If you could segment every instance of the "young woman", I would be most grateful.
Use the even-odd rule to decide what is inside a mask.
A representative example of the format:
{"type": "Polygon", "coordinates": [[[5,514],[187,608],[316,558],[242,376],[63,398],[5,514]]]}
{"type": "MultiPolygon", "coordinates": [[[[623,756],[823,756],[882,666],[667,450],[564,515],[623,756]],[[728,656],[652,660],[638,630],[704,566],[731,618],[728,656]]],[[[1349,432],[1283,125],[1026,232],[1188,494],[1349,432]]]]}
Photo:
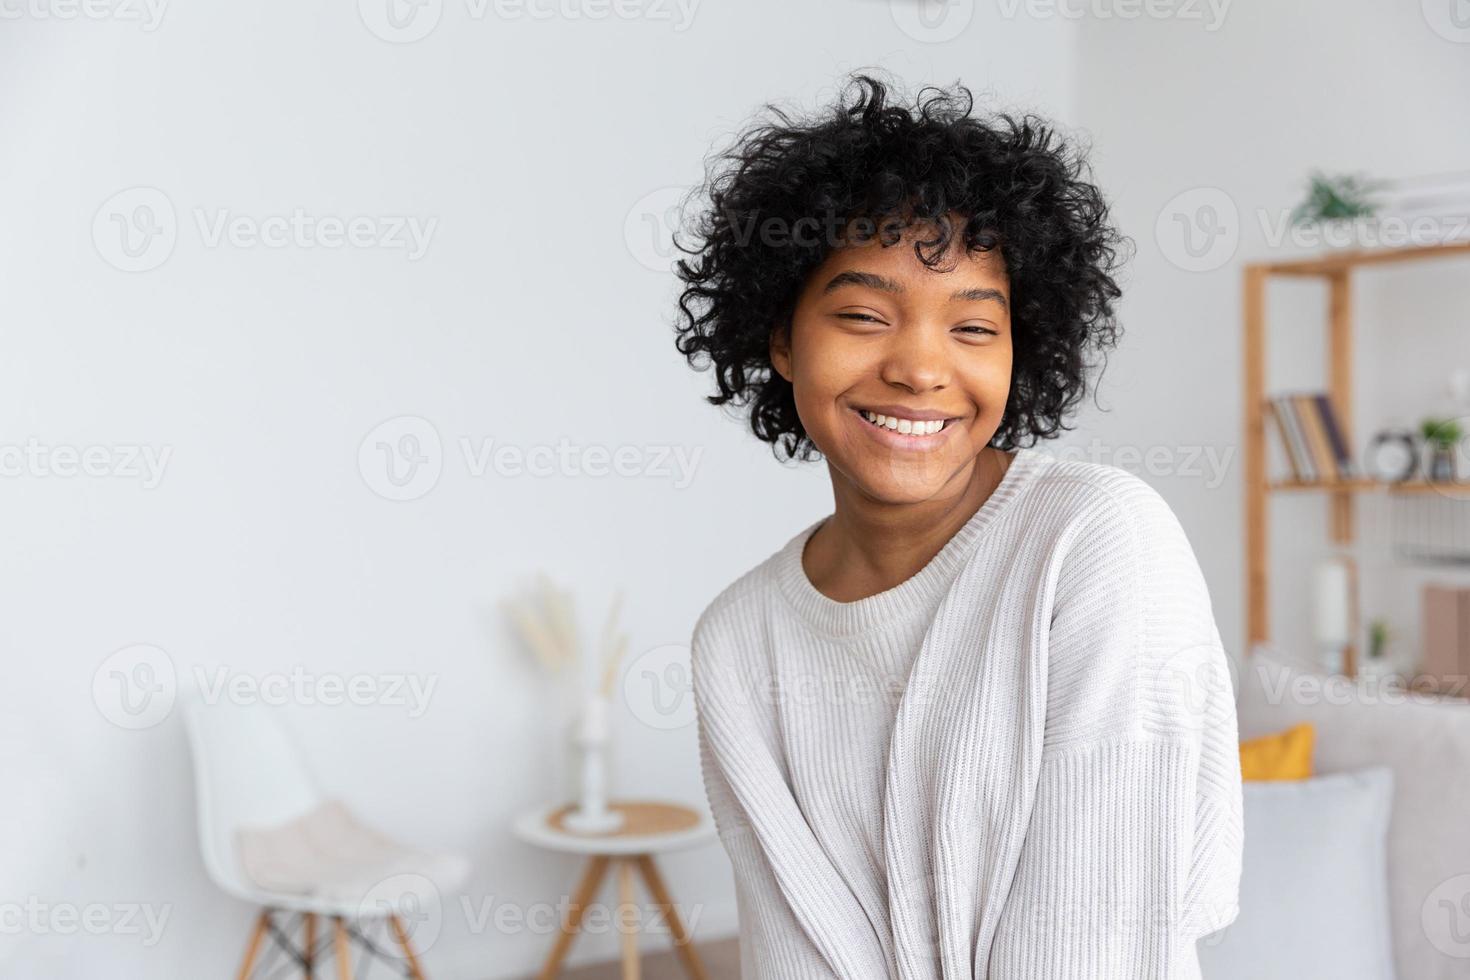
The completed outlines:
{"type": "Polygon", "coordinates": [[[712,363],[719,390],[709,401],[746,406],[754,434],[793,458],[826,460],[835,506],[718,595],[696,623],[692,659],[703,777],[720,836],[734,867],[746,979],[1133,980],[1198,978],[1195,941],[1236,916],[1242,833],[1236,720],[1226,660],[1199,565],[1177,520],[1157,491],[1123,469],[1045,455],[1033,443],[1057,435],[1086,387],[1090,353],[1116,345],[1115,272],[1122,244],[1082,158],[1035,116],[978,118],[968,89],[925,89],[914,104],[897,104],[882,81],[857,75],[834,108],[808,121],[780,112],[747,130],[712,166],[693,244],[684,244],[678,347],[694,364],[712,363]]]}

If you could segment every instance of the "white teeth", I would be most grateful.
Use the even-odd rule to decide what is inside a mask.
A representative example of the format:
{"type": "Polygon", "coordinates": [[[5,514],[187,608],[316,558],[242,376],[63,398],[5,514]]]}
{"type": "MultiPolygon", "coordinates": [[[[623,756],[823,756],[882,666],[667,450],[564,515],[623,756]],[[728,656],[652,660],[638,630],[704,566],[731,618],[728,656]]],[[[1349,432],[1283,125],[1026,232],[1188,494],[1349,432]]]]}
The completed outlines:
{"type": "Polygon", "coordinates": [[[860,414],[866,419],[874,424],[902,434],[908,434],[924,436],[931,435],[940,431],[945,425],[944,420],[931,420],[919,421],[886,416],[861,409],[860,414]]]}

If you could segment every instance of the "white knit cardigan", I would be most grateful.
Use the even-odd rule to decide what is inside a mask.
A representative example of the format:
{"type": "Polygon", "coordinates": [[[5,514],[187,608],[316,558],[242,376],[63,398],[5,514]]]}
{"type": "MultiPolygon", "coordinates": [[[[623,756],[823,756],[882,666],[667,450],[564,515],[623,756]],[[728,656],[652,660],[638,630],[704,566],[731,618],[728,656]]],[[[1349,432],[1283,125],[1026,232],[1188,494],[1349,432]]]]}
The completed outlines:
{"type": "Polygon", "coordinates": [[[1236,722],[1227,662],[1198,563],[1177,518],[1155,490],[1123,469],[1020,449],[991,497],[922,571],[891,590],[847,604],[818,593],[801,568],[801,550],[820,520],[720,593],[698,619],[692,641],[692,674],[704,784],[717,829],[734,868],[744,980],[882,980],[1196,980],[1195,941],[1235,919],[1242,852],[1241,791],[1236,722]],[[863,643],[892,629],[914,647],[903,666],[909,679],[880,730],[814,673],[868,669],[863,643]],[[864,755],[865,738],[886,736],[884,745],[864,755]],[[864,865],[879,885],[865,888],[864,865]],[[862,827],[878,828],[866,845],[862,827]]]}

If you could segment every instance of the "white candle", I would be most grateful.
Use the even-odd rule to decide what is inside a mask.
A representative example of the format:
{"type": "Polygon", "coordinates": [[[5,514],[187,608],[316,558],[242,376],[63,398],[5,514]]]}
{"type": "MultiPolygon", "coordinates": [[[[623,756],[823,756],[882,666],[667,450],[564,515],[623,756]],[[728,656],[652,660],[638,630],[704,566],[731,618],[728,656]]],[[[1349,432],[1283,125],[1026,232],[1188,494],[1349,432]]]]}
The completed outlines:
{"type": "Polygon", "coordinates": [[[1345,562],[1334,558],[1321,560],[1314,568],[1313,582],[1314,639],[1319,646],[1334,650],[1346,647],[1351,639],[1349,570],[1345,562]]]}

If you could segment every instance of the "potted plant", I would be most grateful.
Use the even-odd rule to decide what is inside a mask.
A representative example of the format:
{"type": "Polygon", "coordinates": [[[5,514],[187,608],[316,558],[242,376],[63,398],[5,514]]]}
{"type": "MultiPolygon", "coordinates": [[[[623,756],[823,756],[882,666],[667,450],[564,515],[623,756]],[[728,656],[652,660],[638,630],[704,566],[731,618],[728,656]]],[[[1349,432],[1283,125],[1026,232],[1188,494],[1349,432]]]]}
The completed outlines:
{"type": "Polygon", "coordinates": [[[1464,435],[1463,428],[1459,420],[1433,417],[1422,420],[1420,434],[1429,450],[1426,479],[1435,482],[1453,482],[1458,480],[1456,457],[1456,450],[1464,435]]]}
{"type": "Polygon", "coordinates": [[[1294,224],[1315,223],[1372,217],[1376,210],[1371,194],[1382,185],[1359,176],[1349,175],[1329,176],[1320,171],[1313,171],[1308,180],[1308,193],[1306,199],[1291,212],[1291,219],[1294,224]]]}
{"type": "Polygon", "coordinates": [[[1357,175],[1328,175],[1320,171],[1313,171],[1309,178],[1306,198],[1292,210],[1289,217],[1293,226],[1314,228],[1331,243],[1342,244],[1357,243],[1358,224],[1374,218],[1379,208],[1372,196],[1383,184],[1357,175]]]}
{"type": "Polygon", "coordinates": [[[1370,675],[1380,675],[1385,672],[1387,646],[1389,637],[1389,630],[1386,620],[1377,617],[1368,624],[1368,641],[1364,666],[1364,672],[1370,675]]]}

